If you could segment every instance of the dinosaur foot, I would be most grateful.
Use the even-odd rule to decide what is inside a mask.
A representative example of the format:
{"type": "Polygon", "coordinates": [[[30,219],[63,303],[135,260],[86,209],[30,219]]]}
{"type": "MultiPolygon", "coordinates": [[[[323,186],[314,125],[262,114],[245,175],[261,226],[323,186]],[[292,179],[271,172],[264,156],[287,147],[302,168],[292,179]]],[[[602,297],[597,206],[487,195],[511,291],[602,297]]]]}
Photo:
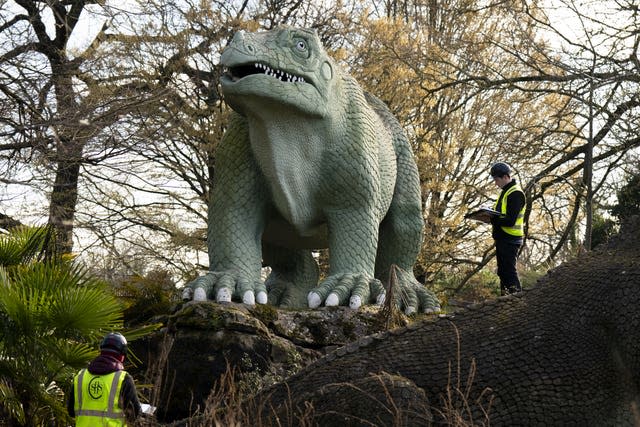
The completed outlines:
{"type": "Polygon", "coordinates": [[[182,299],[186,301],[205,301],[209,299],[214,299],[218,302],[228,302],[235,300],[251,305],[267,303],[267,295],[265,285],[260,281],[255,281],[248,279],[234,271],[217,271],[208,273],[187,284],[182,294],[182,299]]]}

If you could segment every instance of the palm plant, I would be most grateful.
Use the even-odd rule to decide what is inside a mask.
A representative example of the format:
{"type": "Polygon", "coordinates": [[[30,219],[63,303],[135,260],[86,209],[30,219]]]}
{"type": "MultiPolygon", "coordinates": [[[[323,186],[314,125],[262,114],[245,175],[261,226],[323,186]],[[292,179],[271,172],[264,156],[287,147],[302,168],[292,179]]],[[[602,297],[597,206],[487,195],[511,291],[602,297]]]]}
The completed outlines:
{"type": "Polygon", "coordinates": [[[64,390],[70,387],[73,374],[96,355],[95,345],[105,332],[122,329],[122,306],[104,283],[88,275],[84,268],[70,260],[57,257],[51,245],[55,240],[50,227],[20,227],[0,236],[0,417],[8,420],[9,425],[33,426],[40,425],[70,425],[64,403],[64,390]]]}

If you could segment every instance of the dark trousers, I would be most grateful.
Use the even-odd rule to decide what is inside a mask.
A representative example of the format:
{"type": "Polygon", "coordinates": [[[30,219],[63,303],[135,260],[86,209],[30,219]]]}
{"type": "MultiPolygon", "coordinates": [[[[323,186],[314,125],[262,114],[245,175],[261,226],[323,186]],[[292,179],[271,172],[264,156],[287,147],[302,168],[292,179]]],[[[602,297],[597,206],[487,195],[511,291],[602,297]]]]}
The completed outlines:
{"type": "Polygon", "coordinates": [[[521,291],[521,285],[518,276],[516,266],[517,258],[521,243],[507,240],[495,240],[496,248],[497,272],[500,279],[501,294],[504,295],[521,291]]]}

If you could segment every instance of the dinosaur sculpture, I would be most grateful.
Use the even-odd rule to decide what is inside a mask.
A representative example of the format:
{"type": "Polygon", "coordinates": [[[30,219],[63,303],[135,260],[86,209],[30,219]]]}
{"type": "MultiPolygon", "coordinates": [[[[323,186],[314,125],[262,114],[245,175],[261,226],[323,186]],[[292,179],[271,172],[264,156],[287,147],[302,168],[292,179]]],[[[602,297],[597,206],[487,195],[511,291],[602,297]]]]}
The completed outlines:
{"type": "Polygon", "coordinates": [[[447,424],[445,406],[457,408],[468,425],[519,426],[640,426],[640,248],[638,220],[635,232],[623,243],[583,256],[554,270],[530,290],[472,307],[457,314],[414,323],[408,327],[367,337],[333,352],[281,383],[258,394],[252,402],[263,409],[263,419],[278,424],[295,412],[315,408],[317,425],[431,425],[431,414],[434,424],[447,424]],[[389,392],[380,393],[380,375],[389,388],[389,392]],[[396,403],[385,401],[385,396],[395,396],[396,403]],[[432,408],[419,413],[414,409],[420,407],[432,408]],[[410,417],[411,423],[395,422],[410,417]],[[370,396],[363,407],[364,396],[370,396]],[[401,384],[400,390],[393,382],[401,384]]]}
{"type": "Polygon", "coordinates": [[[237,32],[219,59],[225,71],[220,80],[225,100],[235,112],[217,149],[215,179],[210,198],[207,241],[210,267],[208,273],[192,282],[185,289],[183,299],[256,302],[292,307],[350,305],[353,309],[372,302],[382,303],[385,296],[384,286],[392,264],[401,268],[399,303],[406,312],[439,310],[438,300],[410,274],[421,245],[423,223],[418,172],[409,144],[399,124],[381,101],[368,94],[327,55],[315,31],[285,27],[261,33],[237,32]],[[311,249],[329,247],[330,263],[328,276],[318,284],[319,274],[311,249]],[[259,279],[262,265],[271,266],[272,272],[264,283],[259,279]]]}

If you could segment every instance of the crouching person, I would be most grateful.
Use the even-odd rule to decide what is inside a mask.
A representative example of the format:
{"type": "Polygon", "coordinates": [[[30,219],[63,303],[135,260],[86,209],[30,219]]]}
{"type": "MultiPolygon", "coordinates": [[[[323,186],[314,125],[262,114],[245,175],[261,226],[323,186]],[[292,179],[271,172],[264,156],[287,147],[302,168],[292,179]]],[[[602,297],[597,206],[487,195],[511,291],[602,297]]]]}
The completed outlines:
{"type": "Polygon", "coordinates": [[[123,365],[127,352],[127,340],[121,333],[110,333],[105,336],[100,345],[100,355],[93,359],[87,368],[81,370],[74,378],[74,383],[67,404],[67,409],[70,415],[75,418],[76,426],[82,427],[119,426],[126,426],[128,421],[131,425],[139,415],[141,408],[137,395],[134,381],[131,375],[126,372],[123,365]]]}

